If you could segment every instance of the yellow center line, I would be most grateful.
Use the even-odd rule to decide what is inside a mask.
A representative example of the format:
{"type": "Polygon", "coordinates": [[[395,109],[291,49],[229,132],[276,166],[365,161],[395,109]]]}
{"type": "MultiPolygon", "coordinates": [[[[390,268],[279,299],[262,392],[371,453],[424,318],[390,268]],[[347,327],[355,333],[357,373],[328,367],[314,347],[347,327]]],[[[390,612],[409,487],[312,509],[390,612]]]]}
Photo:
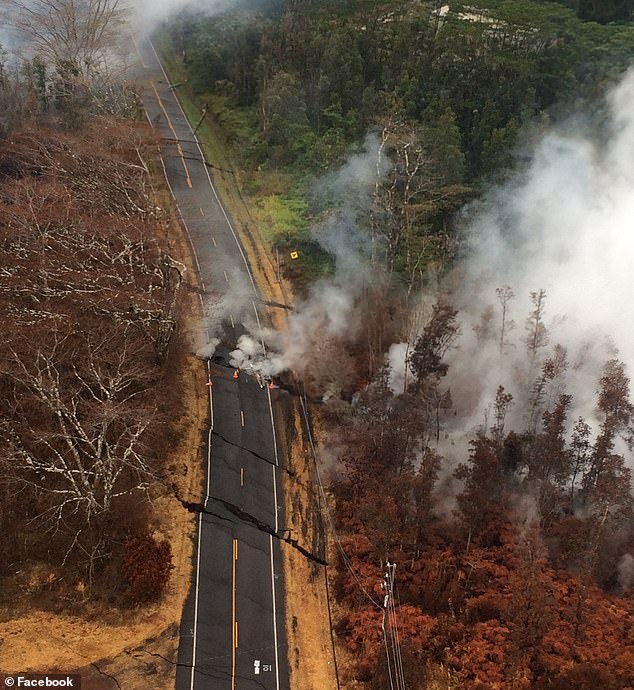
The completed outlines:
{"type": "Polygon", "coordinates": [[[152,81],[151,83],[159,104],[165,116],[167,122],[177,142],[177,148],[183,167],[185,171],[187,184],[189,188],[192,188],[192,183],[186,162],[184,158],[184,154],[178,137],[169,117],[162,100],[154,83],[152,81]]]}
{"type": "Polygon", "coordinates": [[[245,422],[244,413],[241,409],[240,413],[241,417],[241,426],[243,427],[245,426],[245,422]]]}
{"type": "Polygon", "coordinates": [[[233,538],[232,578],[232,665],[231,686],[232,690],[235,690],[236,660],[235,650],[238,644],[238,631],[236,617],[236,562],[238,558],[238,540],[233,538]]]}
{"type": "Polygon", "coordinates": [[[240,485],[243,486],[244,486],[244,469],[242,466],[240,469],[240,485]]]}

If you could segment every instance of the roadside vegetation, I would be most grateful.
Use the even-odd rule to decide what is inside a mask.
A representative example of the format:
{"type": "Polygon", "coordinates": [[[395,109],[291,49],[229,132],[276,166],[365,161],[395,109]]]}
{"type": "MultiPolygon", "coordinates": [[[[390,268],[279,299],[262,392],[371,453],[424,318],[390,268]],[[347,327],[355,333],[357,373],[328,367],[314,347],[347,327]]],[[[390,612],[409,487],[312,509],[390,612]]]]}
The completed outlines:
{"type": "Polygon", "coordinates": [[[49,670],[58,665],[68,671],[96,662],[103,668],[115,657],[116,676],[132,688],[150,665],[167,679],[173,678],[176,643],[170,625],[178,625],[189,582],[193,521],[174,496],[197,497],[200,477],[196,464],[202,412],[192,384],[196,373],[186,336],[197,307],[193,299],[191,258],[171,208],[158,153],[159,140],[144,120],[139,93],[124,82],[114,57],[123,15],[109,0],[50,3],[8,2],[2,11],[28,49],[26,59],[0,50],[0,312],[4,329],[0,347],[0,504],[0,671],[49,670]],[[145,640],[162,658],[128,657],[145,640]]]}
{"type": "MultiPolygon", "coordinates": [[[[181,77],[190,103],[205,106],[229,149],[245,197],[295,291],[313,307],[315,279],[335,273],[334,259],[317,241],[322,228],[347,216],[353,201],[328,183],[335,169],[344,194],[354,155],[367,149],[368,135],[386,163],[363,208],[355,207],[352,233],[361,232],[363,288],[351,293],[354,304],[348,327],[337,333],[317,328],[297,370],[312,401],[329,473],[328,498],[331,556],[334,562],[335,628],[343,688],[498,688],[629,688],[634,672],[631,639],[634,614],[630,568],[634,560],[634,509],[629,464],[633,408],[627,367],[616,356],[607,358],[591,389],[583,392],[594,419],[576,415],[576,391],[565,389],[565,373],[577,366],[566,358],[567,343],[549,343],[544,320],[545,292],[534,291],[522,334],[511,333],[512,288],[502,285],[473,333],[480,347],[495,349],[501,362],[512,350],[519,395],[500,386],[463,451],[453,449],[459,391],[450,390],[450,366],[469,368],[453,350],[464,325],[452,301],[452,287],[462,277],[452,272],[466,252],[461,210],[493,182],[504,181],[511,165],[526,165],[525,148],[547,128],[581,106],[591,123],[603,117],[601,95],[632,63],[634,30],[629,3],[482,2],[467,5],[350,2],[260,3],[210,17],[186,11],[164,29],[161,45],[181,77]],[[398,386],[386,356],[394,343],[408,345],[398,386]],[[385,610],[386,561],[398,563],[394,608],[385,610]],[[289,251],[298,250],[300,261],[288,261],[289,251]],[[453,467],[446,457],[462,452],[453,467]]],[[[495,367],[480,376],[495,378],[495,367]]]]}

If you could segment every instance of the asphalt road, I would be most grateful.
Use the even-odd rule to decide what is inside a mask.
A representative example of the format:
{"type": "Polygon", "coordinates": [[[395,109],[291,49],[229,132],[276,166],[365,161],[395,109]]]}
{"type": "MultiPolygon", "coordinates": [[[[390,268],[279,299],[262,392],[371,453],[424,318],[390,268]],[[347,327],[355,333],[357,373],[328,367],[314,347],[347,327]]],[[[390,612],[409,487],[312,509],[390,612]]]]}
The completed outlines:
{"type": "Polygon", "coordinates": [[[289,688],[279,541],[261,528],[263,524],[277,532],[282,526],[277,474],[278,460],[271,392],[243,373],[236,380],[226,356],[247,321],[252,329],[259,323],[257,292],[241,247],[213,187],[198,144],[149,40],[136,41],[145,83],[145,105],[148,118],[166,140],[162,153],[166,175],[195,254],[204,290],[203,303],[210,320],[221,319],[223,326],[217,361],[208,361],[210,427],[207,436],[205,513],[198,513],[198,531],[191,591],[182,617],[177,674],[176,690],[276,690],[289,688]]]}

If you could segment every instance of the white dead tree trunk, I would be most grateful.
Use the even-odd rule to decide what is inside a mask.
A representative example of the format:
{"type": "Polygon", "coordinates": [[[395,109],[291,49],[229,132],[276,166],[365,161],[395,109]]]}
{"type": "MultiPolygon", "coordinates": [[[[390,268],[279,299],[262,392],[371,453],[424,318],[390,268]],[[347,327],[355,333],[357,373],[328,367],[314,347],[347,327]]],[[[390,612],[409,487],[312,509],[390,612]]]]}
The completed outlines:
{"type": "Polygon", "coordinates": [[[148,490],[152,472],[143,451],[143,436],[155,417],[155,410],[131,400],[144,391],[141,377],[149,375],[141,369],[130,371],[125,351],[99,363],[99,350],[108,346],[105,340],[99,344],[89,343],[87,360],[81,370],[74,364],[72,374],[61,375],[60,364],[67,356],[62,353],[64,340],[57,340],[48,352],[38,348],[30,359],[13,351],[7,373],[26,399],[31,414],[28,420],[19,414],[5,417],[0,426],[0,437],[3,447],[4,471],[12,481],[35,488],[38,493],[48,497],[46,513],[40,517],[58,522],[69,516],[79,514],[84,525],[89,525],[94,518],[108,514],[116,497],[148,490]],[[46,418],[45,429],[37,428],[40,417],[46,418]]]}

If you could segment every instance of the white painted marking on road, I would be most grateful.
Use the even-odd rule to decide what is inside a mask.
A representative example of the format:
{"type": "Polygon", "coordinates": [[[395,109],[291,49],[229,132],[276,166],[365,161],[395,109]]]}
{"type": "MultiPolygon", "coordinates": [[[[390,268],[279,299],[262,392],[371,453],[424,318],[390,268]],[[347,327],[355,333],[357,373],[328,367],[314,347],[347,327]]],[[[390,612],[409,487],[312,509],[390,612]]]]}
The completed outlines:
{"type": "Polygon", "coordinates": [[[252,301],[252,303],[254,310],[260,333],[260,337],[264,355],[266,356],[267,353],[266,348],[263,337],[263,333],[261,324],[257,307],[254,301],[252,301]]]}
{"type": "Polygon", "coordinates": [[[244,486],[244,467],[241,467],[240,470],[240,485],[243,486],[244,486]]]}
{"type": "Polygon", "coordinates": [[[202,208],[199,209],[201,214],[204,218],[205,215],[204,212],[202,208]]]}
{"type": "Polygon", "coordinates": [[[240,412],[241,422],[241,426],[244,427],[245,425],[245,421],[244,412],[242,409],[240,412]]]}
{"type": "Polygon", "coordinates": [[[212,236],[212,241],[215,247],[217,247],[216,241],[214,236],[212,236]]]}
{"type": "Polygon", "coordinates": [[[273,540],[273,536],[269,534],[270,538],[271,575],[272,593],[273,620],[275,663],[276,683],[276,690],[279,690],[280,686],[279,681],[279,670],[278,647],[277,622],[276,617],[276,594],[275,590],[274,567],[273,540]]]}
{"type": "Polygon", "coordinates": [[[191,671],[190,686],[190,690],[194,690],[194,685],[196,661],[197,626],[198,612],[199,588],[200,559],[201,553],[201,548],[202,516],[202,512],[199,515],[198,533],[197,556],[196,572],[195,595],[194,621],[193,634],[191,671]]]}
{"type": "Polygon", "coordinates": [[[256,675],[260,674],[260,660],[256,660],[258,659],[254,660],[254,674],[256,675]]]}
{"type": "Polygon", "coordinates": [[[223,271],[224,276],[227,283],[229,282],[229,281],[226,271],[223,271]]]}
{"type": "Polygon", "coordinates": [[[235,328],[235,324],[232,316],[230,313],[230,321],[232,328],[235,328]]]}
{"type": "MultiPolygon", "coordinates": [[[[230,229],[242,257],[254,291],[257,295],[257,288],[241,244],[231,223],[222,203],[221,203],[210,175],[209,170],[206,165],[202,165],[205,171],[211,188],[219,206],[225,218],[227,224],[230,229]]],[[[195,135],[182,107],[179,99],[173,93],[176,103],[177,103],[190,132],[197,145],[202,161],[206,160],[196,134],[195,135]]],[[[148,41],[156,57],[157,62],[159,65],[167,83],[169,83],[169,79],[164,69],[157,52],[151,40],[148,37],[148,41]]]]}

